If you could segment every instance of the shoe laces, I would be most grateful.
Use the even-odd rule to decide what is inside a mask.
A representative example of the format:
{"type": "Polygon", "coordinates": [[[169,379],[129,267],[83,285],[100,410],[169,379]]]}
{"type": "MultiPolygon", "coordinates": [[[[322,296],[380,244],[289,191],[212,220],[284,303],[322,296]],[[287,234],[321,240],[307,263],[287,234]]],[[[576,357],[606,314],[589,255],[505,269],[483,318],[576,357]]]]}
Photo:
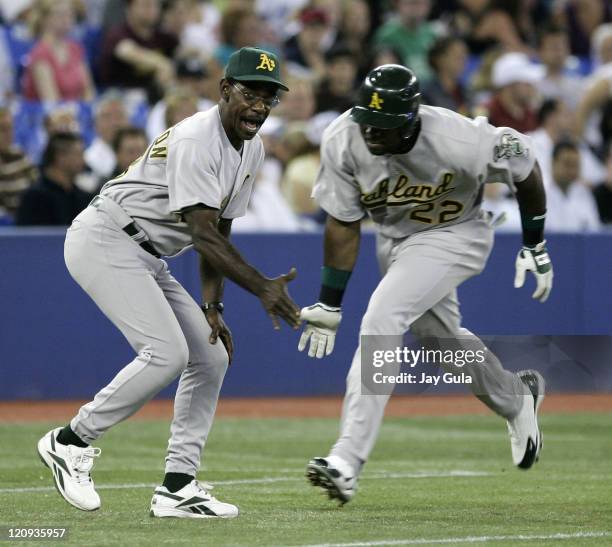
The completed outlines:
{"type": "Polygon", "coordinates": [[[91,482],[90,472],[94,464],[94,458],[99,457],[101,453],[101,449],[92,447],[83,448],[70,446],[68,448],[68,456],[75,481],[80,484],[85,484],[91,482]]]}
{"type": "Polygon", "coordinates": [[[205,496],[211,501],[218,501],[215,497],[210,494],[210,491],[215,487],[208,483],[201,482],[197,480],[194,480],[195,485],[198,490],[200,494],[205,496]]]}

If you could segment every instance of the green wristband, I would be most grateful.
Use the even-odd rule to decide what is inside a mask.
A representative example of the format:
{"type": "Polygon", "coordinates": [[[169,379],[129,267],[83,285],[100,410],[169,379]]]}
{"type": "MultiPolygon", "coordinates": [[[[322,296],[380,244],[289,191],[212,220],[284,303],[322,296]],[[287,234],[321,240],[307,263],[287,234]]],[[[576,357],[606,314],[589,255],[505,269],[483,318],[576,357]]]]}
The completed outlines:
{"type": "Polygon", "coordinates": [[[341,290],[345,289],[352,273],[351,271],[340,270],[332,267],[324,266],[322,269],[322,285],[335,289],[341,290]]]}
{"type": "Polygon", "coordinates": [[[327,305],[334,307],[340,307],[343,298],[344,292],[352,272],[350,271],[340,270],[332,267],[324,266],[322,269],[322,283],[320,292],[319,301],[327,305]]]}

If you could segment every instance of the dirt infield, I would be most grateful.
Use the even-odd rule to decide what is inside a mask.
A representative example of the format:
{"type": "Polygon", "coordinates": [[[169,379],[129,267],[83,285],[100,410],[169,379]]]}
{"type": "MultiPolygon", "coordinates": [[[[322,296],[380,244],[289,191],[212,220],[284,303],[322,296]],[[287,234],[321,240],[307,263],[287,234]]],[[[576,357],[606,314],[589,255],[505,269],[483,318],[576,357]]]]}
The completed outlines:
{"type": "MultiPolygon", "coordinates": [[[[258,418],[265,417],[339,417],[341,409],[341,397],[320,397],[318,398],[266,398],[220,399],[217,416],[258,418]]],[[[471,395],[424,396],[398,396],[391,399],[387,408],[387,415],[396,417],[464,415],[469,414],[486,414],[490,412],[486,407],[471,395]]],[[[0,422],[37,421],[65,421],[72,417],[84,401],[11,401],[0,403],[0,422]]],[[[546,398],[542,408],[544,413],[612,412],[612,394],[570,394],[566,395],[551,395],[546,398]]],[[[149,403],[133,417],[146,420],[168,418],[172,416],[172,400],[156,400],[149,403]]]]}

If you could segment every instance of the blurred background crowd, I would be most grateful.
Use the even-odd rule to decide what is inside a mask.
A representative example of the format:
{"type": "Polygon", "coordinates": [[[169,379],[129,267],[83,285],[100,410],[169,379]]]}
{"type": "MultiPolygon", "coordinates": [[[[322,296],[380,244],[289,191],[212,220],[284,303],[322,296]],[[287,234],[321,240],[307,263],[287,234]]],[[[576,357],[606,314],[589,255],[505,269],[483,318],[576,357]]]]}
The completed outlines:
{"type": "MultiPolygon", "coordinates": [[[[547,231],[594,232],[612,222],[612,3],[608,0],[5,0],[0,0],[0,225],[68,225],[108,178],[120,173],[145,151],[149,141],[173,124],[216,103],[224,65],[234,50],[254,44],[274,51],[284,60],[282,71],[290,89],[260,131],[268,156],[256,184],[247,216],[235,222],[236,230],[294,231],[315,229],[325,218],[309,197],[319,165],[319,148],[322,132],[336,116],[351,106],[356,89],[369,69],[384,63],[401,63],[414,70],[421,82],[424,104],[445,107],[469,116],[486,115],[494,126],[508,126],[531,135],[548,193],[547,231]]],[[[486,189],[484,208],[507,215],[506,230],[521,229],[517,206],[507,188],[491,183],[486,189]]]]}

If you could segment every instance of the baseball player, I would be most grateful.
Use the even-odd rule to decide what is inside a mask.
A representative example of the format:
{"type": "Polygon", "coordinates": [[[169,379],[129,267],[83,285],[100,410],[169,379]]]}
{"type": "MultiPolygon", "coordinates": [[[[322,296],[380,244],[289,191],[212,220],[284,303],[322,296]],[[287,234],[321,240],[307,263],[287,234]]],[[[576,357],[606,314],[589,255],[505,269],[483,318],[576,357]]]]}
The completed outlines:
{"type": "Polygon", "coordinates": [[[257,48],[243,48],[231,56],[220,84],[220,103],[207,111],[198,113],[162,133],[122,175],[106,183],[89,207],[76,218],[66,234],[65,261],[72,276],[129,341],[137,356],[64,427],[51,430],[38,443],[39,456],[51,470],[57,489],[67,502],[82,510],[97,510],[101,503],[89,473],[101,449],[89,446],[114,425],[129,417],[179,375],[163,484],[155,490],[151,504],[151,516],[200,518],[237,516],[238,507],[215,499],[195,478],[201,461],[201,453],[211,427],[221,385],[233,352],[232,336],[222,317],[223,280],[225,276],[258,297],[277,329],[281,318],[296,329],[299,324],[299,310],[287,293],[286,284],[296,276],[295,270],[272,280],[265,277],[243,259],[229,240],[232,220],[245,214],[253,183],[265,155],[258,131],[278,101],[278,89],[289,90],[280,80],[280,65],[275,55],[257,48]],[[167,264],[160,256],[172,256],[193,245],[201,260],[203,306],[198,305],[170,273],[167,264]]]}
{"type": "MultiPolygon", "coordinates": [[[[383,336],[402,344],[402,335],[409,331],[427,348],[435,342],[441,348],[470,348],[481,351],[485,362],[460,368],[469,379],[473,392],[496,413],[508,420],[513,462],[520,468],[529,469],[538,458],[542,443],[536,414],[544,396],[544,380],[536,371],[508,372],[472,333],[462,327],[456,288],[463,282],[483,270],[493,243],[493,231],[488,214],[480,209],[484,182],[504,182],[515,192],[522,218],[523,244],[516,261],[515,287],[522,287],[527,270],[534,274],[538,285],[532,297],[544,302],[551,291],[553,274],[544,239],[545,193],[529,139],[509,128],[491,126],[483,116],[472,120],[443,108],[421,106],[418,82],[411,70],[399,65],[384,65],[371,71],[360,88],[357,105],[334,121],[325,131],[321,147],[322,163],[312,195],[328,215],[324,243],[324,264],[319,302],[302,310],[301,316],[306,324],[299,343],[300,352],[309,344],[309,356],[320,358],[331,353],[341,317],[341,301],[359,251],[361,221],[368,215],[376,226],[377,254],[383,276],[371,297],[360,327],[360,341],[348,375],[339,438],[327,457],[312,458],[306,469],[309,482],[326,490],[330,497],[345,503],[354,496],[359,474],[374,445],[390,393],[378,395],[377,386],[362,373],[363,342],[383,336]]],[[[446,362],[445,369],[455,374],[459,368],[446,362]]]]}

